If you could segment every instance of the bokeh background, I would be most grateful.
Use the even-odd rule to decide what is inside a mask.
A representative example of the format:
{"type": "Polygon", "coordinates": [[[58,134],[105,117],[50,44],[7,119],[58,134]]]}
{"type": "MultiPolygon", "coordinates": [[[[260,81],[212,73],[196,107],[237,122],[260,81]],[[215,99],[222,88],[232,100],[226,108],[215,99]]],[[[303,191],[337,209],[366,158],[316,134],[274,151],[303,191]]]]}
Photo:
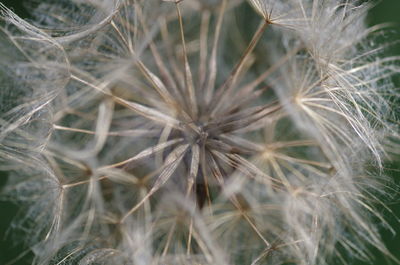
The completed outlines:
{"type": "MultiPolygon", "coordinates": [[[[23,245],[12,238],[10,231],[12,220],[20,210],[17,206],[11,203],[0,200],[0,265],[27,265],[31,264],[32,254],[24,251],[23,245]]],[[[400,0],[383,0],[374,2],[375,5],[370,12],[368,18],[368,25],[374,25],[384,23],[391,22],[394,30],[393,41],[400,40],[400,0]]],[[[382,235],[388,248],[395,257],[400,260],[400,224],[393,215],[387,214],[387,218],[389,222],[393,227],[397,233],[395,236],[388,231],[382,230],[382,235]]],[[[24,4],[30,0],[0,0],[1,3],[10,8],[20,16],[24,18],[29,18],[29,12],[24,8],[24,4]]],[[[383,265],[396,264],[389,260],[375,250],[371,249],[376,258],[371,262],[368,263],[356,260],[352,261],[352,265],[383,265]]],[[[386,173],[395,179],[395,182],[400,185],[400,163],[392,163],[386,165],[386,173]]],[[[389,206],[395,215],[400,217],[400,194],[395,195],[395,201],[391,202],[389,206]]],[[[7,177],[7,172],[0,172],[0,191],[6,181],[7,177]]],[[[400,56],[400,44],[393,47],[390,53],[395,54],[400,56]]],[[[395,107],[400,115],[400,105],[395,107]]],[[[397,79],[397,87],[400,87],[399,79],[397,79]]]]}

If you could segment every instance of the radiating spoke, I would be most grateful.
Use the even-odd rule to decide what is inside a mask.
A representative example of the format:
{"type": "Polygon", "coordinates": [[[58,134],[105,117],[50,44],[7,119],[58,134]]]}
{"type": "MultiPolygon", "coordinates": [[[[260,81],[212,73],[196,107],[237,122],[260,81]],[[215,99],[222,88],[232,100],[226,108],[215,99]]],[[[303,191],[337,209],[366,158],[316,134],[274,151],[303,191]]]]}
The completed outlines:
{"type": "Polygon", "coordinates": [[[114,164],[101,167],[100,170],[111,168],[115,168],[120,167],[139,160],[146,158],[164,150],[167,148],[183,141],[183,139],[179,138],[177,139],[169,140],[169,141],[161,143],[155,146],[150,147],[142,151],[138,154],[128,159],[114,164]]]}
{"type": "Polygon", "coordinates": [[[169,154],[162,168],[163,168],[152,187],[143,199],[139,202],[132,208],[121,218],[120,222],[122,223],[132,214],[138,209],[157,191],[166,183],[175,171],[178,166],[183,158],[187,150],[189,145],[185,144],[177,147],[169,154]]]}

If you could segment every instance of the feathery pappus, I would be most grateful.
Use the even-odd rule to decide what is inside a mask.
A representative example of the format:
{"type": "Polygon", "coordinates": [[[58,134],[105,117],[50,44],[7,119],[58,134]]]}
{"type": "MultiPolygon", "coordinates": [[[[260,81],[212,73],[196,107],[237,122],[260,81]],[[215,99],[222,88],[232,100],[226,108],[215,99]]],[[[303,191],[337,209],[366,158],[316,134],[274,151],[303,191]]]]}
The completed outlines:
{"type": "Polygon", "coordinates": [[[166,265],[296,264],[301,265],[348,264],[349,258],[371,259],[368,247],[372,246],[394,260],[381,241],[378,228],[382,225],[390,229],[379,208],[387,207],[382,201],[388,181],[381,172],[387,156],[387,140],[400,136],[395,110],[399,95],[391,79],[399,72],[399,57],[385,55],[384,51],[390,43],[375,41],[385,34],[385,27],[368,28],[364,21],[370,5],[359,1],[325,0],[76,0],[45,1],[31,0],[32,19],[24,21],[1,3],[0,72],[0,169],[9,171],[9,181],[4,191],[5,197],[27,206],[24,214],[16,219],[15,226],[23,230],[27,247],[34,255],[33,265],[89,264],[166,265]]]}

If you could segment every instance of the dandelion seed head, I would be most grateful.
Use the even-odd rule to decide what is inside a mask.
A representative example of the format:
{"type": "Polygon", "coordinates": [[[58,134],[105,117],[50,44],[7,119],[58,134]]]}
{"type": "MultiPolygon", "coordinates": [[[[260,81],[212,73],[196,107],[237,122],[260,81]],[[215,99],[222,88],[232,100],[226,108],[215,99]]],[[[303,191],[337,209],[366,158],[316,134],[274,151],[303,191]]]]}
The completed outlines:
{"type": "Polygon", "coordinates": [[[365,259],[371,258],[366,246],[371,244],[387,255],[372,219],[386,222],[374,208],[380,187],[368,167],[374,164],[378,175],[384,158],[383,132],[396,131],[387,120],[392,104],[382,93],[394,93],[390,78],[399,71],[394,67],[397,57],[381,57],[381,48],[373,48],[365,43],[377,29],[366,29],[363,15],[369,8],[356,2],[328,1],[277,1],[259,0],[241,1],[213,0],[208,1],[110,0],[64,1],[59,3],[47,2],[34,3],[34,24],[23,21],[2,5],[2,19],[8,26],[2,28],[1,45],[15,50],[16,66],[0,65],[8,80],[0,95],[9,103],[1,117],[0,157],[13,172],[7,191],[10,197],[29,202],[26,220],[19,225],[34,233],[30,244],[35,256],[34,264],[253,264],[278,264],[293,261],[297,264],[328,264],[333,256],[343,259],[339,248],[365,259]],[[242,14],[249,2],[260,16],[249,18],[242,14]],[[244,20],[254,32],[249,38],[238,23],[244,20]],[[6,94],[17,88],[34,99],[6,94]],[[18,88],[18,82],[27,84],[18,88]]]}

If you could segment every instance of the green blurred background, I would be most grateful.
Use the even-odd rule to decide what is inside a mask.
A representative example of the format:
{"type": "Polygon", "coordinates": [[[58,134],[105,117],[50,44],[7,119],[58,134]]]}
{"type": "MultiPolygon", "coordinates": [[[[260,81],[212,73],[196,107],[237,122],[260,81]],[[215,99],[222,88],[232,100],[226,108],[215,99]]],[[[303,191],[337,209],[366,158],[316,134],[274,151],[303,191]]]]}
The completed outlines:
{"type": "MultiPolygon", "coordinates": [[[[18,207],[9,202],[0,201],[0,265],[8,265],[12,260],[23,252],[22,246],[12,240],[10,233],[7,233],[10,227],[11,222],[13,218],[18,212],[18,207]]],[[[396,31],[394,36],[395,40],[400,40],[400,0],[382,0],[376,2],[376,4],[369,14],[368,23],[372,25],[389,22],[394,22],[393,27],[396,31]]],[[[395,257],[400,260],[400,224],[396,221],[394,217],[388,214],[387,218],[398,234],[394,236],[387,231],[382,231],[382,235],[388,248],[395,257]]],[[[21,17],[28,18],[29,14],[22,4],[30,0],[0,0],[0,2],[13,10],[21,17]]],[[[371,263],[367,263],[355,260],[353,261],[352,265],[385,265],[394,264],[394,262],[389,261],[375,250],[371,250],[376,256],[375,260],[371,263]]],[[[400,164],[390,164],[385,166],[387,167],[387,174],[391,176],[395,179],[397,184],[400,184],[400,164]]],[[[395,215],[400,216],[400,196],[396,195],[396,201],[389,205],[395,215]]],[[[28,253],[12,265],[26,265],[31,264],[32,254],[28,253]]],[[[6,181],[7,176],[7,172],[0,172],[0,190],[6,181]]],[[[400,46],[395,46],[390,53],[400,55],[400,46]]],[[[396,85],[400,88],[400,82],[396,85]]],[[[396,106],[400,111],[400,106],[396,106]]]]}

